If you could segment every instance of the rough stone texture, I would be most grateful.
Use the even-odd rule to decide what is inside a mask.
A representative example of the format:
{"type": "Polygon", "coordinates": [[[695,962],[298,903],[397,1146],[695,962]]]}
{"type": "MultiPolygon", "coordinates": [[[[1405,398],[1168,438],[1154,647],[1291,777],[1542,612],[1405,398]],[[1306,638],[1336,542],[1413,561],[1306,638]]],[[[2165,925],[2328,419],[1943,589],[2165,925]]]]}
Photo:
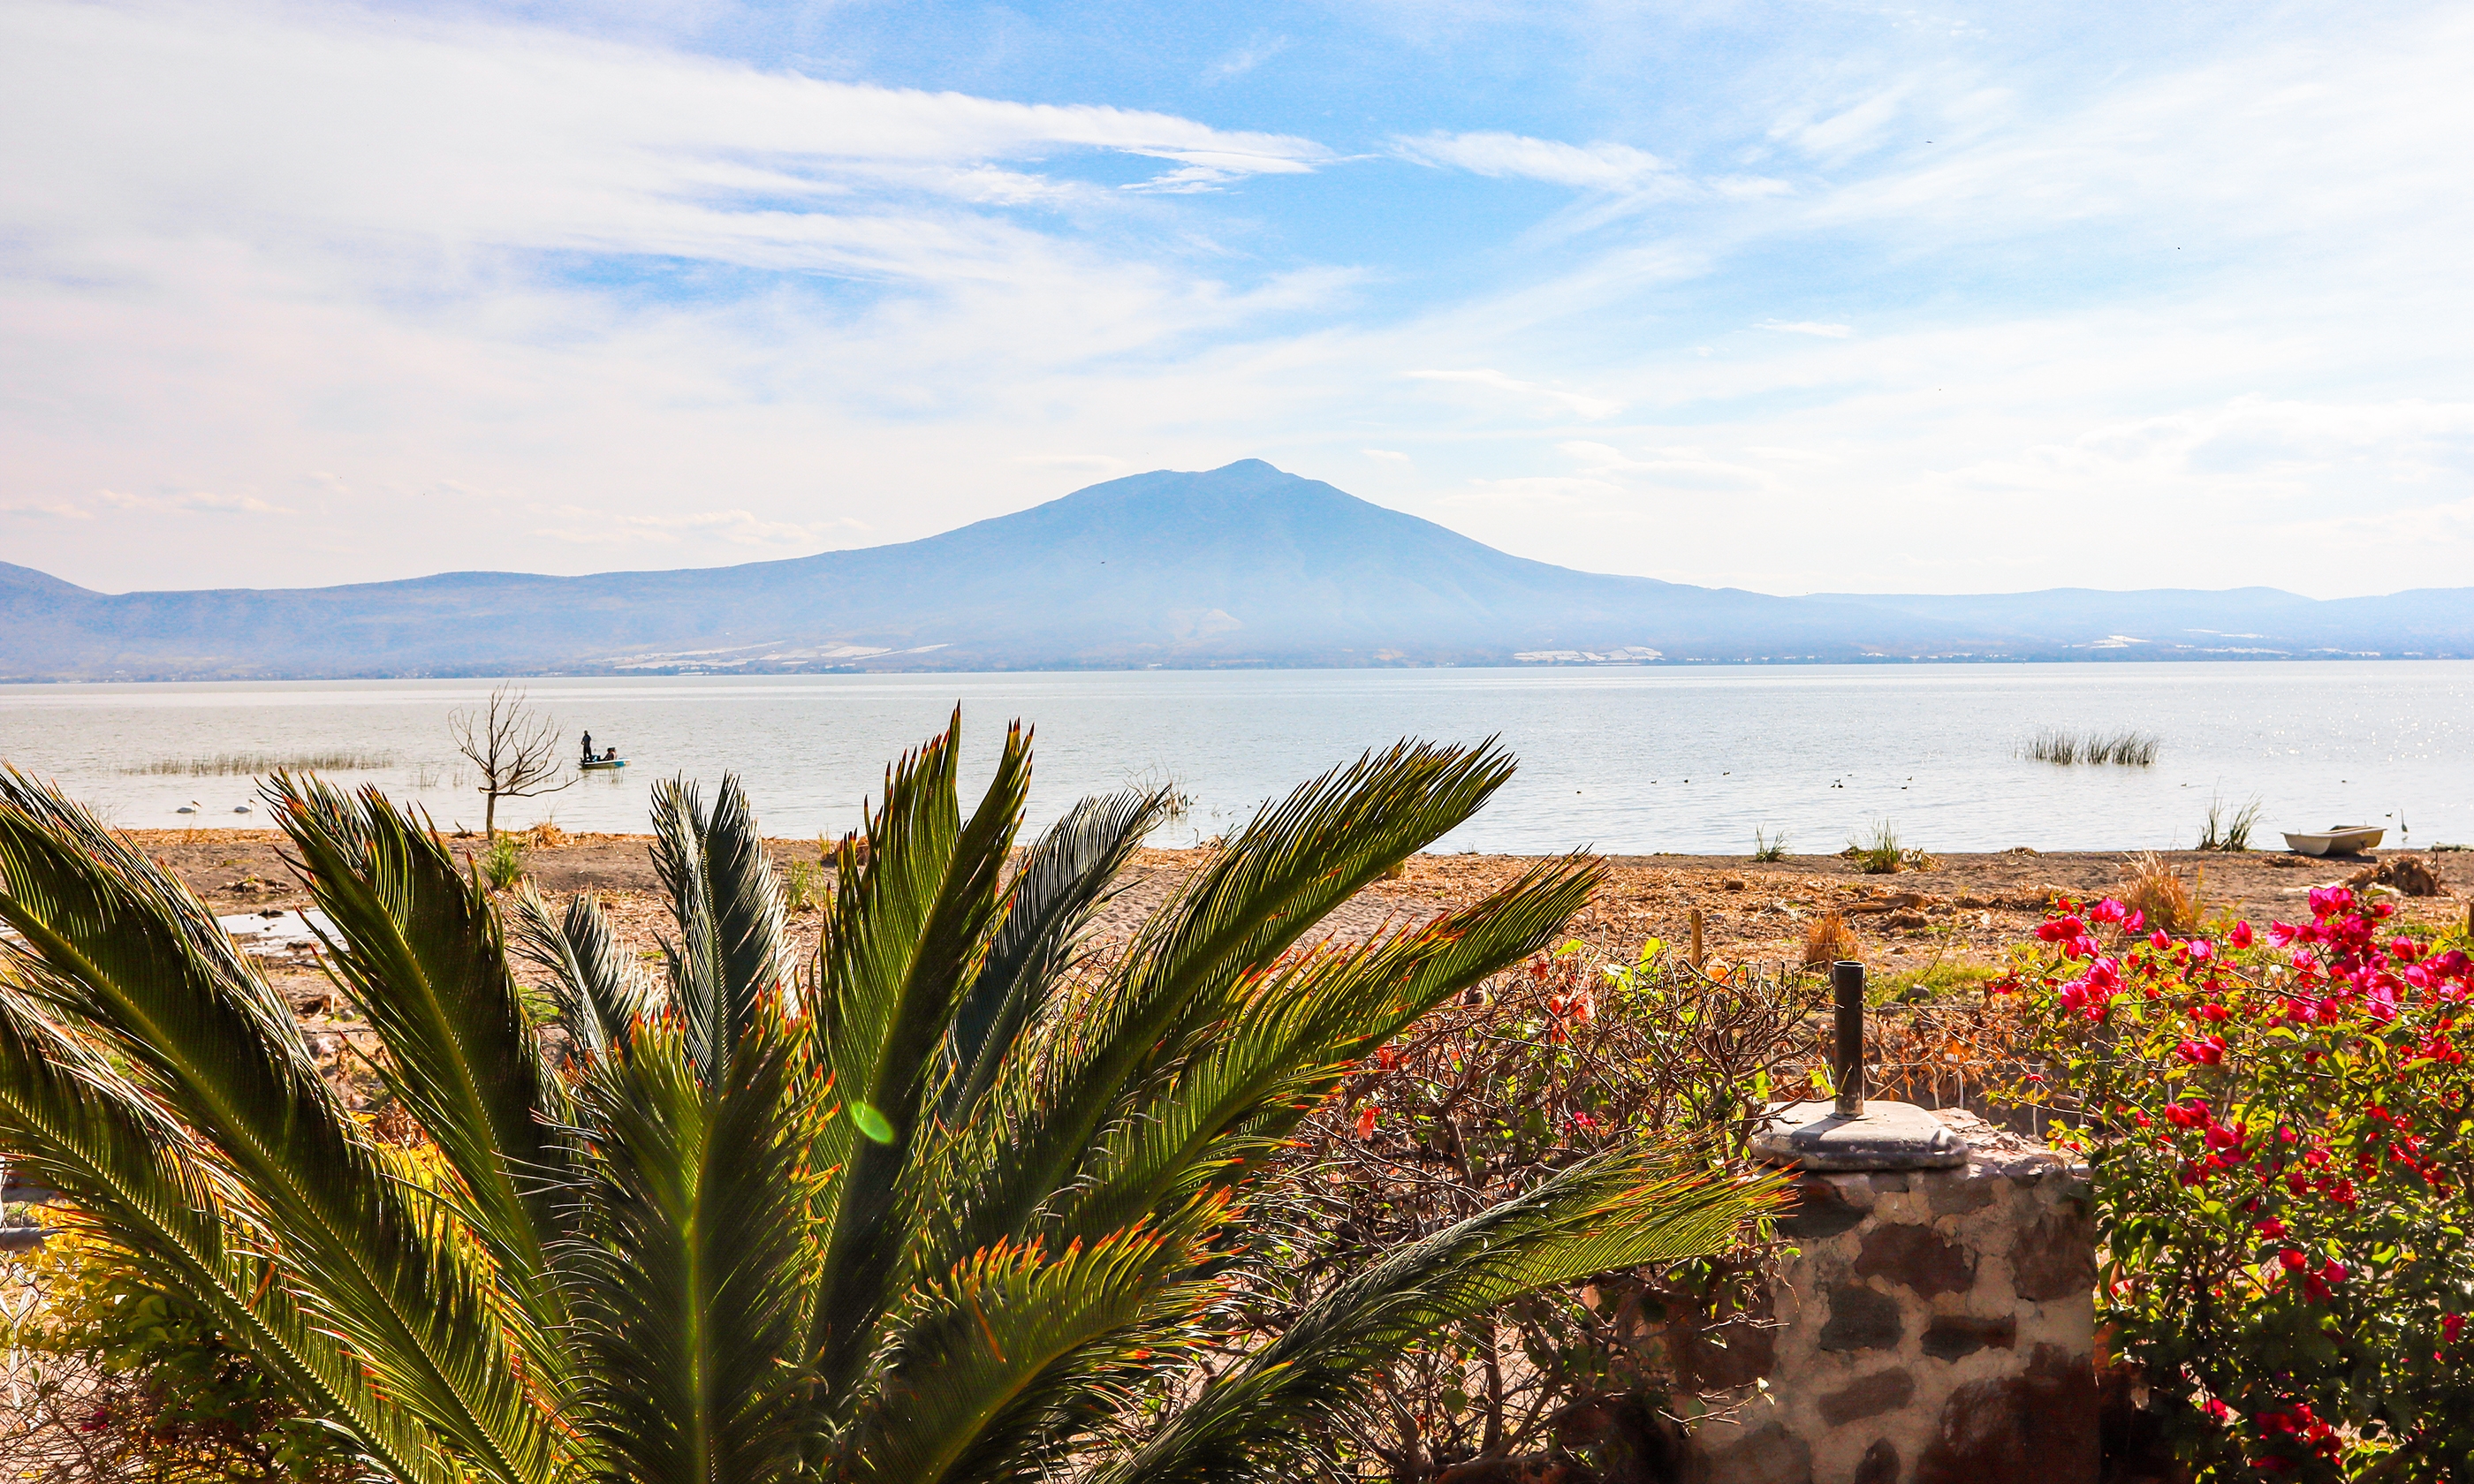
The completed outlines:
{"type": "Polygon", "coordinates": [[[2018,1239],[2012,1257],[2017,1290],[2022,1297],[2038,1303],[2092,1290],[2096,1277],[2092,1225],[2086,1213],[2049,1212],[2018,1239]]]}
{"type": "Polygon", "coordinates": [[[1966,1246],[1931,1227],[1919,1225],[1877,1225],[1865,1233],[1854,1271],[1860,1277],[1880,1277],[1927,1298],[1949,1293],[1966,1293],[1975,1286],[1975,1258],[1966,1246]]]}
{"type": "Polygon", "coordinates": [[[1731,1436],[1714,1448],[1702,1448],[1688,1476],[1697,1484],[1815,1484],[1811,1446],[1779,1422],[1771,1421],[1742,1429],[1730,1429],[1731,1436]]]}
{"type": "Polygon", "coordinates": [[[2096,1480],[2102,1462],[2097,1424],[2098,1388],[2088,1357],[2041,1344],[2024,1373],[1967,1384],[1952,1394],[1942,1409],[1937,1437],[1918,1460],[1914,1484],[2043,1484],[2050,1480],[2096,1480]]]}
{"type": "Polygon", "coordinates": [[[1900,1305],[1894,1298],[1863,1286],[1842,1285],[1829,1290],[1830,1318],[1819,1334],[1818,1345],[1823,1351],[1847,1352],[1896,1348],[1904,1329],[1900,1305]]]}
{"type": "Polygon", "coordinates": [[[1876,1441],[1866,1451],[1859,1463],[1852,1484],[1896,1484],[1900,1476],[1901,1461],[1896,1446],[1884,1439],[1876,1441]]]}
{"type": "Polygon", "coordinates": [[[1775,1223],[1780,1235],[1791,1241],[1833,1237],[1862,1222],[1867,1214],[1866,1209],[1848,1203],[1835,1181],[1810,1176],[1795,1185],[1797,1201],[1790,1213],[1775,1223]]]}
{"type": "Polygon", "coordinates": [[[1916,1388],[1914,1377],[1906,1369],[1895,1367],[1869,1375],[1841,1390],[1819,1398],[1816,1409],[1832,1428],[1904,1406],[1913,1399],[1916,1388]]]}
{"type": "Polygon", "coordinates": [[[1989,1346],[2004,1349],[2015,1349],[2018,1327],[2017,1317],[2014,1313],[1996,1316],[1947,1314],[1935,1317],[1924,1333],[1920,1348],[1926,1355],[1944,1360],[1954,1360],[1989,1346]]]}
{"type": "Polygon", "coordinates": [[[2097,1484],[2098,1400],[2093,1370],[2093,1240],[2084,1173],[2034,1141],[1959,1111],[1936,1113],[1968,1140],[1972,1158],[1963,1169],[1808,1176],[1799,1183],[1801,1205],[1783,1226],[1798,1250],[1773,1272],[1769,1294],[1776,1322],[1764,1393],[1750,1385],[1720,1395],[1721,1415],[1697,1429],[1687,1479],[1707,1484],[2097,1484]]]}

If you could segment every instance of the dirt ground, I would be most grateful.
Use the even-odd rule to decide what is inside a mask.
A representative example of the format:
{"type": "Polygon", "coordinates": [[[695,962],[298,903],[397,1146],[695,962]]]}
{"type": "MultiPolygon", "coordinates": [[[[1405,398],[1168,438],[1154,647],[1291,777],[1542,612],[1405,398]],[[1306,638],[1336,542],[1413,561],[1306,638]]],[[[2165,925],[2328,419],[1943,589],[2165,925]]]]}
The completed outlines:
{"type": "MultiPolygon", "coordinates": [[[[2014,852],[1942,855],[1931,868],[1870,876],[1840,856],[1793,856],[1772,863],[1737,856],[1611,856],[1607,883],[1570,931],[1606,958],[1630,957],[1648,937],[1686,948],[1695,910],[1701,915],[1705,956],[1713,966],[1802,960],[1807,924],[1820,914],[1842,912],[1875,974],[1914,976],[1928,966],[1990,965],[2029,932],[2055,893],[2086,898],[2119,893],[2129,852],[2014,852]]],[[[269,831],[144,831],[136,840],[221,914],[279,910],[307,904],[269,831]]],[[[666,921],[643,835],[579,835],[559,846],[526,849],[524,866],[535,888],[556,898],[581,890],[600,894],[621,934],[649,955],[666,921]]],[[[2406,851],[2332,860],[2260,851],[2232,854],[2171,851],[2161,856],[2195,892],[2205,911],[2222,909],[2263,923],[2306,915],[2306,893],[2406,851]]],[[[1414,856],[1397,878],[1375,882],[1332,916],[1327,928],[1346,939],[1464,905],[1516,877],[1535,858],[1456,853],[1414,856]]],[[[1196,850],[1145,850],[1137,857],[1135,884],[1111,906],[1102,929],[1112,936],[1129,931],[1203,856],[1196,850]]],[[[2445,852],[2425,857],[2438,870],[2445,896],[2399,899],[2406,921],[2462,924],[2474,891],[2474,857],[2445,852]]],[[[314,999],[324,984],[311,963],[273,965],[288,990],[314,999]]],[[[821,865],[814,841],[776,841],[777,862],[821,865]]],[[[820,919],[812,911],[794,916],[794,932],[812,944],[820,919]]],[[[459,851],[478,850],[480,841],[457,839],[459,851]]]]}

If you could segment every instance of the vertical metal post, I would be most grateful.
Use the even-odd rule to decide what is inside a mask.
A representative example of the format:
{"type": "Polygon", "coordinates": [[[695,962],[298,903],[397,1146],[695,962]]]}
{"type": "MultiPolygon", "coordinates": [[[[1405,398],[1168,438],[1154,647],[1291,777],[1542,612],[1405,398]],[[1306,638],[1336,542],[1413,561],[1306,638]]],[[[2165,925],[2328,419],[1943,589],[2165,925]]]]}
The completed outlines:
{"type": "Polygon", "coordinates": [[[1832,1069],[1836,1087],[1835,1113],[1848,1117],[1860,1116],[1864,1110],[1866,1088],[1864,1006],[1865,969],[1859,962],[1838,961],[1832,965],[1833,1006],[1835,1014],[1835,1056],[1832,1069]]]}

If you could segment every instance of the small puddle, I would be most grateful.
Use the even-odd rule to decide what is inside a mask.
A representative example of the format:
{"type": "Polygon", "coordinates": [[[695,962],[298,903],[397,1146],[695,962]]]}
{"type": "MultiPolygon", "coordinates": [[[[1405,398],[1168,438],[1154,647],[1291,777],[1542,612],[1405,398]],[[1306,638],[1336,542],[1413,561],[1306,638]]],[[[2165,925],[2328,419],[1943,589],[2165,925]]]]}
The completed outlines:
{"type": "Polygon", "coordinates": [[[333,923],[323,912],[270,909],[258,912],[221,916],[216,921],[247,954],[273,957],[304,956],[318,946],[317,930],[333,933],[333,923]]]}

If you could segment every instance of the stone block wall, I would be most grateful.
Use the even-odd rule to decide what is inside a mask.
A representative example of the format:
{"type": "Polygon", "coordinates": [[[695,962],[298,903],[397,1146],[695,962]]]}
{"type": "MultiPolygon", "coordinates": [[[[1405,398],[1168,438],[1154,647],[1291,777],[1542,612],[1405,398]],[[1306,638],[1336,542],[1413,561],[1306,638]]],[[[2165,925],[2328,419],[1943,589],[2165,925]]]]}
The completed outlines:
{"type": "Polygon", "coordinates": [[[1775,1268],[1768,1294],[1776,1327],[1721,1355],[1696,1355],[1678,1344],[1669,1356],[1705,1385],[1732,1386],[1725,1412],[1694,1432],[1688,1476],[1703,1484],[2095,1484],[2098,1476],[2098,1395],[2093,1374],[2093,1238],[2084,1174],[2040,1145],[1961,1111],[1936,1113],[1969,1142],[1969,1164],[1945,1170],[1809,1175],[1799,1180],[1800,1204],[1780,1229],[1797,1250],[1775,1268]]]}

